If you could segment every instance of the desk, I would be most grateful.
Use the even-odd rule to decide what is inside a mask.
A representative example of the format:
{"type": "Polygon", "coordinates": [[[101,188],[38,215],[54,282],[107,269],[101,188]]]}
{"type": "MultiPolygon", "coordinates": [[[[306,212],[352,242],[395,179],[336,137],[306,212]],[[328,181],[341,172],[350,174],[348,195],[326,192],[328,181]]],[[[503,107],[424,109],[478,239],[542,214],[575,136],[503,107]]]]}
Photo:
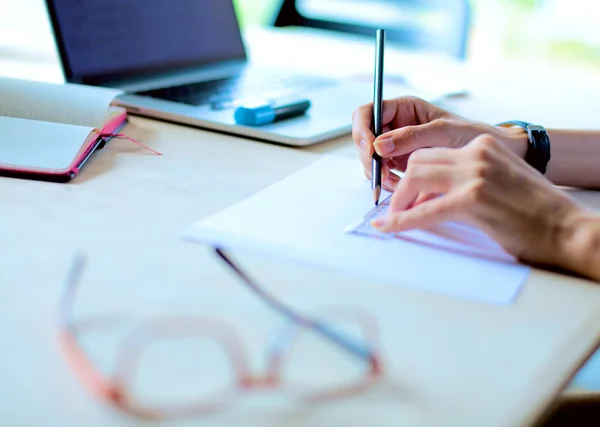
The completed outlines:
{"type": "MultiPolygon", "coordinates": [[[[134,117],[124,132],[165,154],[156,157],[125,141],[115,139],[90,162],[73,184],[63,185],[12,179],[0,179],[0,310],[4,321],[0,323],[2,380],[0,384],[0,419],[3,425],[37,425],[86,426],[140,426],[149,424],[118,414],[85,391],[65,361],[56,337],[56,307],[63,280],[74,251],[83,249],[91,259],[75,314],[80,318],[124,311],[144,314],[169,313],[207,313],[227,319],[239,327],[259,369],[261,346],[278,319],[224,272],[205,248],[181,241],[181,231],[191,223],[251,195],[327,154],[354,157],[356,152],[348,136],[307,149],[291,149],[134,117]]],[[[344,274],[303,268],[296,264],[247,255],[237,257],[263,284],[290,303],[302,308],[361,303],[377,316],[382,332],[384,353],[393,387],[376,389],[366,395],[318,407],[290,407],[270,398],[249,398],[235,408],[212,417],[167,425],[330,426],[526,426],[536,421],[600,341],[600,287],[583,280],[535,269],[515,305],[500,307],[361,280],[344,274]]],[[[500,81],[475,81],[472,97],[448,103],[455,111],[491,121],[519,117],[535,92],[517,92],[525,103],[498,103],[500,81]]],[[[85,342],[101,366],[108,369],[117,338],[110,334],[92,333],[85,342]]],[[[597,117],[592,110],[583,108],[580,114],[565,126],[589,125],[597,117]]],[[[583,197],[600,207],[599,195],[584,191],[583,197]]],[[[596,101],[600,92],[569,95],[596,101]]],[[[532,120],[550,111],[548,105],[540,105],[532,120]]]]}

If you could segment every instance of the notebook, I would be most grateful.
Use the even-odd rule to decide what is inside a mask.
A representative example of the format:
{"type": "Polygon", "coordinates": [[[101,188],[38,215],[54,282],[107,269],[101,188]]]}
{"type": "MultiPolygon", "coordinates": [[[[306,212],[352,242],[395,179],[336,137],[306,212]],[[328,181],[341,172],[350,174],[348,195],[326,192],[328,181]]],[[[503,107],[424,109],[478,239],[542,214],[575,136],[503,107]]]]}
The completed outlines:
{"type": "Polygon", "coordinates": [[[110,106],[115,97],[122,93],[118,90],[74,84],[56,84],[0,77],[0,175],[12,177],[45,180],[57,182],[67,182],[77,175],[84,164],[97,149],[101,148],[112,135],[120,130],[126,122],[127,116],[124,109],[110,106]]]}

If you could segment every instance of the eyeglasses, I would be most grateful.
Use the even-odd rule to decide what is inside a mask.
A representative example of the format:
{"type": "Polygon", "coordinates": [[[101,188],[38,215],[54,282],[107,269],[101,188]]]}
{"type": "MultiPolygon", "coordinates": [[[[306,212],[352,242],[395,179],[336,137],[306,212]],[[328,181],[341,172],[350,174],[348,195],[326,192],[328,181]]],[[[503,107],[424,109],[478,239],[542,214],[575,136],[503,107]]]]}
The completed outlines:
{"type": "Polygon", "coordinates": [[[246,392],[261,390],[276,390],[304,402],[314,402],[337,398],[365,390],[382,377],[383,371],[377,346],[379,336],[377,323],[368,312],[345,308],[326,311],[324,316],[309,316],[293,309],[267,292],[238,267],[220,248],[213,248],[219,259],[234,272],[247,289],[283,317],[286,322],[276,333],[267,349],[265,374],[252,376],[240,334],[232,325],[218,318],[198,316],[166,317],[143,321],[123,340],[116,353],[112,375],[106,375],[94,364],[80,343],[79,334],[72,316],[74,303],[86,262],[85,255],[76,256],[69,271],[59,306],[59,335],[68,361],[89,390],[127,413],[137,417],[155,419],[193,417],[217,411],[226,407],[246,392]],[[175,381],[171,386],[165,383],[165,363],[147,369],[146,356],[154,347],[183,342],[177,351],[166,351],[167,359],[180,355],[188,356],[188,363],[166,362],[169,369],[181,368],[175,377],[185,380],[188,395],[179,398],[174,391],[183,383],[175,381]],[[144,391],[144,385],[147,390],[164,390],[161,396],[148,397],[144,391]],[[331,355],[334,369],[320,369],[331,355]],[[307,338],[313,342],[303,354],[300,348],[307,338]],[[158,378],[157,383],[150,386],[148,378],[158,378]],[[147,375],[140,381],[140,372],[144,368],[147,375]],[[195,378],[190,372],[200,369],[200,374],[195,378]],[[352,332],[341,326],[352,326],[352,332]],[[340,369],[347,364],[351,369],[340,369]]]}

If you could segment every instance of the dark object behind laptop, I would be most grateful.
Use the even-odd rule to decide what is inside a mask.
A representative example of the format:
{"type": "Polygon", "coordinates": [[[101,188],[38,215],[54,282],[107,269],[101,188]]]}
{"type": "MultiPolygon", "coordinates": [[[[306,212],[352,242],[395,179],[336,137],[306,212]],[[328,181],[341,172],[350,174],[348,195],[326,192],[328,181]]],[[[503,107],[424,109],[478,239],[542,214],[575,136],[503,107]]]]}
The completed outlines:
{"type": "Polygon", "coordinates": [[[443,52],[454,58],[465,60],[472,13],[469,0],[317,0],[283,0],[273,24],[278,27],[293,26],[308,27],[369,36],[374,39],[377,28],[385,28],[390,42],[399,44],[406,48],[424,49],[443,52]],[[384,12],[375,19],[371,19],[377,4],[385,6],[385,11],[394,13],[399,19],[395,19],[384,12]],[[344,11],[333,16],[330,12],[344,2],[344,11]]]}

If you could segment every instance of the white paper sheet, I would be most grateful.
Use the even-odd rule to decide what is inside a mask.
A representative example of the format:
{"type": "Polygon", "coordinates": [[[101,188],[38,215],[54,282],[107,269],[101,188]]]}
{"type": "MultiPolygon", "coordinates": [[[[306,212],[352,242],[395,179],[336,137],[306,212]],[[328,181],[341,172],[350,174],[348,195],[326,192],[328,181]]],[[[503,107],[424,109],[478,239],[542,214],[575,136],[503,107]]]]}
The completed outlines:
{"type": "Polygon", "coordinates": [[[0,116],[3,116],[75,125],[93,128],[101,128],[105,121],[108,107],[117,95],[122,94],[120,90],[75,84],[58,84],[0,77],[0,116]]]}
{"type": "Polygon", "coordinates": [[[60,171],[66,170],[74,161],[93,129],[88,127],[54,123],[0,116],[0,127],[1,131],[0,146],[0,164],[20,167],[60,171]]]}
{"type": "Polygon", "coordinates": [[[529,268],[519,264],[494,241],[478,230],[463,224],[447,223],[428,231],[413,230],[385,239],[353,233],[350,224],[357,224],[372,208],[372,194],[357,161],[333,157],[324,157],[311,165],[253,196],[190,227],[185,233],[185,238],[197,242],[220,245],[224,247],[266,252],[275,256],[291,257],[314,265],[338,269],[395,284],[496,304],[508,304],[513,300],[528,276],[529,268]]]}

